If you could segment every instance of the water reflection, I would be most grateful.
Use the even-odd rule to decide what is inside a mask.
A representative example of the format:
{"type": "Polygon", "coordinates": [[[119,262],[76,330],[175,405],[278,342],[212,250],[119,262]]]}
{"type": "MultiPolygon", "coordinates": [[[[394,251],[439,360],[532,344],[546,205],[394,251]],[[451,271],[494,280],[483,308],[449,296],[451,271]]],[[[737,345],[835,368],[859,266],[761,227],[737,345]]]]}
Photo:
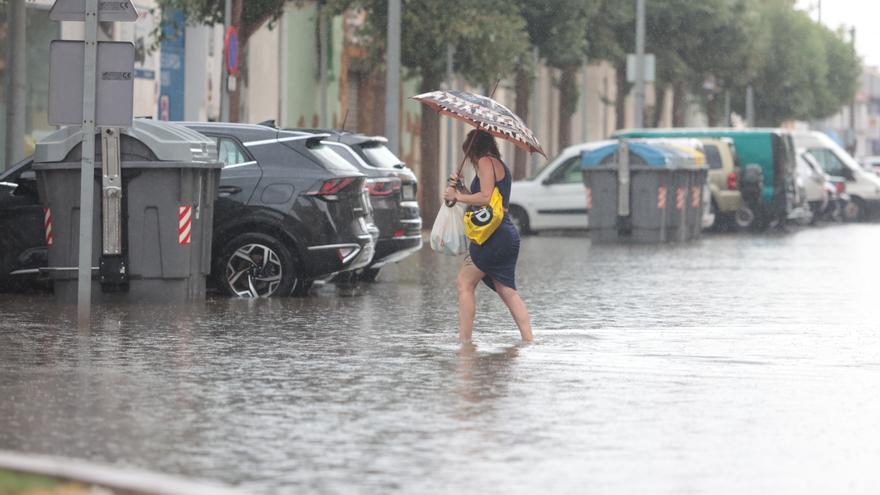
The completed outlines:
{"type": "Polygon", "coordinates": [[[203,305],[168,308],[119,304],[99,309],[89,332],[76,331],[74,307],[55,306],[49,297],[2,295],[0,306],[0,448],[67,455],[222,481],[257,493],[324,492],[412,493],[751,492],[828,493],[870,491],[880,483],[876,470],[880,384],[874,279],[880,272],[880,225],[854,225],[774,237],[720,236],[682,247],[593,246],[583,237],[534,236],[523,240],[518,281],[535,323],[537,343],[524,346],[504,304],[484,287],[478,288],[474,347],[457,343],[454,277],[461,261],[423,252],[382,274],[384,281],[342,297],[330,286],[310,298],[252,301],[216,298],[203,305]]]}

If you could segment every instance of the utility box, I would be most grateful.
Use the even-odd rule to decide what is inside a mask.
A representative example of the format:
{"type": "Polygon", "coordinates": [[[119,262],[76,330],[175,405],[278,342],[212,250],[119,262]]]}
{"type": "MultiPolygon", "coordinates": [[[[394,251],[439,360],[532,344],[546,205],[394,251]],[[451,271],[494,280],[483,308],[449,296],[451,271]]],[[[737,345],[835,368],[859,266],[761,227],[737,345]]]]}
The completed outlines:
{"type": "MultiPolygon", "coordinates": [[[[175,124],[137,118],[131,128],[123,129],[98,128],[105,146],[96,146],[92,265],[93,269],[92,296],[97,301],[118,300],[163,303],[185,303],[205,300],[205,279],[210,270],[213,212],[221,166],[217,158],[216,142],[196,132],[175,124]],[[109,181],[105,169],[109,164],[118,169],[109,181]],[[107,145],[109,133],[117,135],[107,145]]],[[[40,198],[45,210],[50,273],[57,300],[67,303],[76,302],[79,234],[81,146],[82,134],[80,127],[66,127],[37,143],[34,160],[40,198]]]]}

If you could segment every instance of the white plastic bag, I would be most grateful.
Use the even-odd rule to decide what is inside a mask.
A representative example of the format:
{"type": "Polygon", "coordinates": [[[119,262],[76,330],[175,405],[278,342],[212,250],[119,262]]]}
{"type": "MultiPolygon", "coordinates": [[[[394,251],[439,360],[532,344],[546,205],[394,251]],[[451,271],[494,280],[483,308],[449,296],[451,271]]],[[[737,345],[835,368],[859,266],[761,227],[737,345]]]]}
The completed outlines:
{"type": "Polygon", "coordinates": [[[446,206],[445,204],[441,206],[433,225],[430,237],[430,243],[433,250],[439,253],[447,255],[456,256],[465,253],[468,248],[468,240],[465,233],[464,218],[465,209],[462,204],[458,203],[451,207],[446,206]]]}

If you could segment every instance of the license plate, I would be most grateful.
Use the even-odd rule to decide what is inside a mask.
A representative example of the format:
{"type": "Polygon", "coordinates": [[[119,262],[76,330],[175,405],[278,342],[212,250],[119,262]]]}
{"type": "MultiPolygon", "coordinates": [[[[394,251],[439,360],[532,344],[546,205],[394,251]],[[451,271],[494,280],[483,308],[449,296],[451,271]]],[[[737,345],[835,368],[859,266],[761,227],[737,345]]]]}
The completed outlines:
{"type": "Polygon", "coordinates": [[[414,184],[404,184],[402,187],[402,196],[404,200],[416,200],[416,190],[414,184]]]}

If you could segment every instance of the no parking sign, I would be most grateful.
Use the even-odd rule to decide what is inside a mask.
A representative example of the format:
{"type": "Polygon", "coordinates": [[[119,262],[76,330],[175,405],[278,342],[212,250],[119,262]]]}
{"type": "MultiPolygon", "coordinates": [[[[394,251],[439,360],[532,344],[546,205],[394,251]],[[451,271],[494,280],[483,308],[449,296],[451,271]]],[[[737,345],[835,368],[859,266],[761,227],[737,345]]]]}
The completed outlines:
{"type": "Polygon", "coordinates": [[[238,34],[237,30],[234,26],[230,26],[227,30],[224,44],[225,58],[227,71],[230,76],[234,76],[237,74],[239,66],[239,51],[238,34]]]}

